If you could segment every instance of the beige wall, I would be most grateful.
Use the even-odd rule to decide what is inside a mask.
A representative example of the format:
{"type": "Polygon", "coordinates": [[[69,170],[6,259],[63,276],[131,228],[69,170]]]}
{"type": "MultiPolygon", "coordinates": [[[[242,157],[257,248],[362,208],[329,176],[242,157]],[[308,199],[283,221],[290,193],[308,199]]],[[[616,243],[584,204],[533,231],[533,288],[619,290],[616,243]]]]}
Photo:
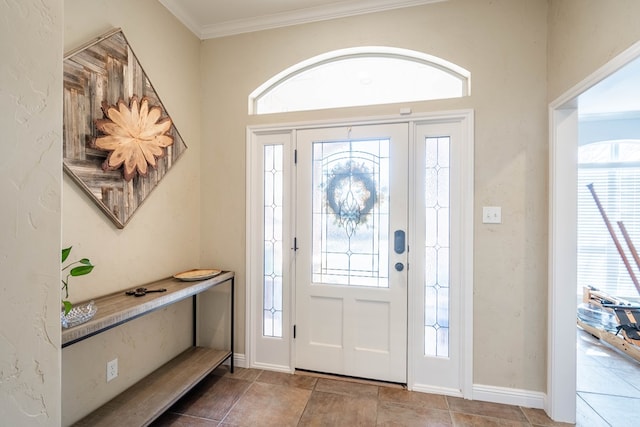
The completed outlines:
{"type": "Polygon", "coordinates": [[[551,0],[549,9],[548,98],[550,102],[554,100],[626,49],[640,40],[640,26],[637,21],[640,14],[640,3],[636,0],[551,0]]]}
{"type": "MultiPolygon", "coordinates": [[[[204,41],[202,49],[203,93],[202,210],[202,243],[203,261],[216,263],[239,272],[237,324],[244,324],[245,214],[245,130],[247,125],[375,115],[398,114],[399,105],[251,117],[247,116],[247,98],[250,92],[275,74],[309,57],[336,49],[366,45],[381,45],[412,49],[437,56],[466,68],[472,75],[472,96],[462,99],[410,104],[415,112],[470,108],[475,110],[475,196],[474,383],[539,391],[545,391],[547,211],[546,27],[547,2],[535,0],[511,1],[451,0],[443,3],[204,41]],[[498,226],[483,225],[480,221],[481,206],[502,206],[503,224],[498,226]]],[[[244,330],[242,326],[237,335],[240,353],[244,351],[244,330]]]]}
{"type": "MultiPolygon", "coordinates": [[[[91,259],[96,266],[91,275],[72,279],[70,286],[70,299],[77,302],[140,285],[186,269],[199,267],[200,247],[200,66],[200,41],[182,25],[156,0],[65,0],[64,51],[68,52],[114,28],[121,28],[181,135],[189,148],[134,215],[124,229],[118,230],[74,182],[65,174],[63,188],[62,245],[74,245],[73,254],[91,259]]],[[[190,302],[185,301],[64,349],[62,353],[62,421],[65,426],[103,403],[190,345],[190,302]],[[106,362],[118,357],[119,377],[109,383],[105,381],[106,362]]]]}
{"type": "Polygon", "coordinates": [[[0,158],[0,220],[0,267],[2,308],[0,312],[0,424],[8,426],[58,426],[60,422],[60,374],[59,259],[61,179],[62,97],[62,34],[63,8],[61,0],[27,0],[19,2],[0,2],[0,121],[2,154],[0,158]]]}

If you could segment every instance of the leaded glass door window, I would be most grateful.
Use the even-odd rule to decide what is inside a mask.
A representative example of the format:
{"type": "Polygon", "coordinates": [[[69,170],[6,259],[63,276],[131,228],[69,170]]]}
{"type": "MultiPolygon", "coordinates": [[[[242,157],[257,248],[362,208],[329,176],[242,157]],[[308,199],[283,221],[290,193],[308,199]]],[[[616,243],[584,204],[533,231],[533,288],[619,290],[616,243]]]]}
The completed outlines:
{"type": "Polygon", "coordinates": [[[323,141],[313,142],[312,181],[313,274],[312,281],[338,285],[388,287],[389,187],[389,138],[365,140],[323,141]]]}
{"type": "Polygon", "coordinates": [[[450,137],[428,137],[424,139],[425,149],[424,165],[425,179],[424,187],[425,193],[424,217],[425,223],[425,284],[425,319],[424,323],[425,331],[425,355],[437,357],[448,357],[449,349],[449,271],[450,267],[449,248],[449,200],[450,196],[449,187],[449,163],[450,137]]]}
{"type": "Polygon", "coordinates": [[[408,213],[408,123],[301,130],[297,135],[298,162],[297,167],[297,205],[296,231],[298,248],[296,252],[296,368],[396,382],[406,382],[407,280],[406,264],[407,254],[406,241],[389,237],[406,233],[408,213]]]}

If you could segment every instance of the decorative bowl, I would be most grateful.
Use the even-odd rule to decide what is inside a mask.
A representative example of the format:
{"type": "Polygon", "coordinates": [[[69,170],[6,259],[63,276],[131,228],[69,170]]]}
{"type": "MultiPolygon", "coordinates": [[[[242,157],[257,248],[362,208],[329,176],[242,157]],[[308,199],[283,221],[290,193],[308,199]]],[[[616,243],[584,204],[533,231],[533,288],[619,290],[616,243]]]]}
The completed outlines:
{"type": "Polygon", "coordinates": [[[86,322],[93,318],[97,311],[97,307],[93,301],[90,302],[83,304],[75,306],[65,315],[63,310],[61,313],[61,323],[63,328],[69,328],[86,322]]]}

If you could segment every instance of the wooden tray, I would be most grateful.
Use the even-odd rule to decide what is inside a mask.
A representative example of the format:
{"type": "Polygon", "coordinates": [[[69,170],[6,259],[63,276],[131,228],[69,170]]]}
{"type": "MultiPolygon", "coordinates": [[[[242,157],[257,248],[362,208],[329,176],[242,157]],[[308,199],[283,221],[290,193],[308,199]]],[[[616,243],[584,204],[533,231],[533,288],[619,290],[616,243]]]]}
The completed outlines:
{"type": "Polygon", "coordinates": [[[174,278],[183,281],[196,281],[205,280],[219,275],[222,271],[218,269],[193,269],[178,273],[173,276],[174,278]]]}

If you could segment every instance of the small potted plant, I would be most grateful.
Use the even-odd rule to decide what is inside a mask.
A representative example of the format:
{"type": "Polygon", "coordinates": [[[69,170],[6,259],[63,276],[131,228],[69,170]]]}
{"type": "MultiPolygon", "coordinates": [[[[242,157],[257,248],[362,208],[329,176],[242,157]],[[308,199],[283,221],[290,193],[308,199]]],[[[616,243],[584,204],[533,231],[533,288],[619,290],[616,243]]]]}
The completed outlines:
{"type": "MultiPolygon", "coordinates": [[[[68,301],[69,293],[68,285],[70,277],[75,276],[81,276],[89,274],[94,268],[90,260],[86,258],[71,262],[65,266],[62,266],[61,271],[67,274],[65,278],[61,279],[62,283],[62,289],[64,292],[64,299],[62,300],[63,310],[61,313],[61,318],[62,326],[66,328],[85,322],[93,317],[97,309],[92,301],[80,307],[73,307],[72,303],[68,301]]],[[[72,247],[62,249],[61,263],[64,264],[67,260],[71,252],[72,247]]]]}

